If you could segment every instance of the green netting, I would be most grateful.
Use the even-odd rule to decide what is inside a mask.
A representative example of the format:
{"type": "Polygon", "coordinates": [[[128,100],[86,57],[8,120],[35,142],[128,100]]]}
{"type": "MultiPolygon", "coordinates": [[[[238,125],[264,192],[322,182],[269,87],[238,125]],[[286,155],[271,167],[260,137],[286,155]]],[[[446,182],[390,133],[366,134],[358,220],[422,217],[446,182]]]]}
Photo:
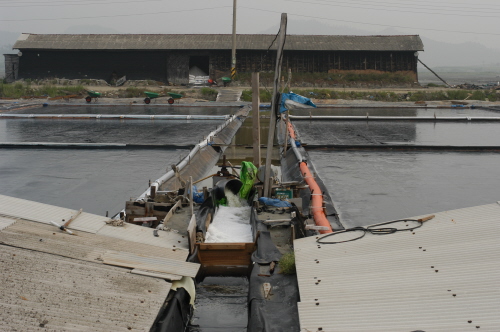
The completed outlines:
{"type": "Polygon", "coordinates": [[[240,179],[243,184],[241,188],[240,189],[239,194],[241,198],[247,199],[250,191],[251,190],[254,183],[254,181],[257,175],[257,169],[253,163],[249,162],[243,161],[241,167],[240,175],[240,179]]]}

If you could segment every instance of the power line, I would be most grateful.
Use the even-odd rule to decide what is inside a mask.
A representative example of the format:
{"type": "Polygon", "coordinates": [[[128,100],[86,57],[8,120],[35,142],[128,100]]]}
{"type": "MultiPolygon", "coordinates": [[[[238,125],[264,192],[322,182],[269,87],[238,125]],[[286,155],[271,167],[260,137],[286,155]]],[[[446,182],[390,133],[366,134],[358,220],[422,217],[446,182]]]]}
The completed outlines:
{"type": "Polygon", "coordinates": [[[202,8],[196,9],[192,9],[173,11],[168,11],[145,13],[136,13],[132,14],[112,15],[98,16],[76,17],[54,18],[45,18],[23,19],[15,19],[1,20],[4,22],[12,22],[35,21],[43,21],[66,20],[87,19],[98,18],[102,18],[123,17],[140,16],[149,15],[168,14],[186,12],[200,11],[217,9],[226,8],[232,8],[232,6],[222,6],[220,7],[202,8]]]}
{"type": "MultiPolygon", "coordinates": [[[[500,36],[500,33],[485,33],[466,31],[443,30],[439,29],[433,29],[425,28],[417,27],[419,28],[391,25],[379,24],[362,22],[328,18],[312,16],[303,15],[290,13],[289,12],[286,14],[293,16],[308,18],[339,22],[360,24],[374,26],[388,27],[397,28],[410,29],[432,31],[445,32],[458,33],[480,35],[487,35],[500,36]]],[[[258,11],[274,13],[282,13],[279,11],[275,11],[256,8],[240,6],[243,8],[258,11]]]]}
{"type": "Polygon", "coordinates": [[[410,6],[400,2],[396,2],[398,3],[384,1],[376,2],[364,0],[356,0],[347,2],[334,0],[335,1],[321,0],[316,0],[319,2],[323,2],[328,4],[332,6],[337,3],[357,4],[362,5],[368,5],[372,6],[381,7],[391,6],[391,8],[395,8],[412,9],[410,8],[419,9],[441,10],[450,11],[457,11],[461,12],[464,10],[480,13],[491,13],[492,10],[495,11],[499,10],[500,8],[492,8],[488,7],[484,8],[472,7],[466,7],[453,5],[452,9],[447,5],[436,5],[434,2],[432,5],[426,4],[415,3],[411,3],[410,6]],[[482,10],[489,10],[487,11],[480,11],[482,10]]]}
{"type": "MultiPolygon", "coordinates": [[[[494,4],[482,5],[475,2],[471,4],[467,3],[454,3],[456,2],[450,3],[444,2],[436,3],[436,1],[418,1],[418,3],[412,0],[408,1],[401,0],[396,2],[386,1],[380,1],[358,0],[353,1],[356,2],[363,2],[367,3],[371,5],[379,4],[398,5],[405,5],[409,4],[412,6],[423,6],[428,8],[431,7],[443,7],[446,9],[456,8],[471,9],[478,9],[479,5],[486,8],[479,8],[480,9],[489,9],[492,7],[500,7],[500,4],[494,4]],[[462,5],[469,6],[474,6],[472,7],[465,7],[462,5]]],[[[338,0],[317,0],[320,1],[332,3],[336,3],[338,0]]]]}
{"type": "Polygon", "coordinates": [[[345,5],[332,4],[328,4],[313,2],[309,2],[301,0],[282,0],[288,2],[294,2],[311,4],[336,7],[349,8],[360,9],[373,10],[389,12],[411,13],[416,14],[437,15],[452,16],[469,17],[492,18],[498,18],[498,16],[471,15],[465,14],[456,14],[438,13],[434,12],[414,11],[396,10],[384,8],[376,8],[360,7],[345,5]]]}
{"type": "MultiPolygon", "coordinates": [[[[61,4],[56,4],[57,1],[44,3],[38,3],[34,4],[28,3],[24,3],[24,5],[18,5],[21,3],[19,2],[14,5],[9,4],[5,5],[0,4],[0,7],[4,8],[19,7],[27,8],[28,7],[51,7],[56,6],[60,7],[65,6],[76,6],[99,5],[118,4],[137,3],[137,0],[131,1],[126,1],[104,2],[103,1],[97,2],[84,2],[80,1],[72,3],[65,1],[61,4]]],[[[158,2],[164,0],[144,0],[141,2],[158,2]]],[[[90,1],[96,1],[92,0],[90,1]]]]}

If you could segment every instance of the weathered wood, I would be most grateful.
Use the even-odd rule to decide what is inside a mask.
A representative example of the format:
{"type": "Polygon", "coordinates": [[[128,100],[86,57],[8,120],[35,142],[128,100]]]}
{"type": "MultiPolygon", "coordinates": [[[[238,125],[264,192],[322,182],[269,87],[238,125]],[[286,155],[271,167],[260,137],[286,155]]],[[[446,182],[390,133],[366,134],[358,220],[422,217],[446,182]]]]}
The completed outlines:
{"type": "Polygon", "coordinates": [[[264,189],[264,197],[270,197],[271,187],[270,178],[273,146],[276,122],[277,118],[278,103],[278,90],[279,78],[281,74],[282,56],[286,33],[287,17],[287,13],[282,13],[281,17],[280,32],[277,45],[278,45],[273,88],[273,94],[271,102],[271,114],[269,126],[269,131],[267,144],[264,189]]]}
{"type": "Polygon", "coordinates": [[[65,222],[63,226],[65,227],[65,228],[69,226],[69,224],[73,221],[81,214],[83,209],[81,209],[67,221],[65,222]]]}
{"type": "Polygon", "coordinates": [[[166,215],[163,220],[163,222],[165,225],[172,216],[175,212],[178,207],[181,206],[182,202],[182,200],[180,200],[176,202],[174,206],[170,209],[166,215]]]}
{"type": "Polygon", "coordinates": [[[194,214],[193,213],[187,229],[188,234],[188,238],[190,251],[191,254],[194,253],[195,246],[196,242],[196,218],[194,214]]]}
{"type": "Polygon", "coordinates": [[[181,280],[182,276],[174,274],[163,273],[151,271],[142,270],[138,269],[134,269],[130,271],[130,273],[135,274],[147,276],[157,278],[169,280],[173,281],[176,280],[181,280]]]}
{"type": "Polygon", "coordinates": [[[261,142],[260,137],[260,110],[259,79],[259,73],[255,71],[252,75],[252,112],[253,134],[253,162],[256,167],[259,167],[261,164],[261,153],[260,146],[261,142]]]}
{"type": "Polygon", "coordinates": [[[242,250],[246,248],[247,244],[248,243],[203,243],[199,244],[201,250],[229,250],[227,249],[234,250],[242,250]]]}
{"type": "Polygon", "coordinates": [[[157,217],[137,217],[139,218],[134,218],[133,221],[136,222],[145,222],[154,221],[158,220],[157,217]]]}

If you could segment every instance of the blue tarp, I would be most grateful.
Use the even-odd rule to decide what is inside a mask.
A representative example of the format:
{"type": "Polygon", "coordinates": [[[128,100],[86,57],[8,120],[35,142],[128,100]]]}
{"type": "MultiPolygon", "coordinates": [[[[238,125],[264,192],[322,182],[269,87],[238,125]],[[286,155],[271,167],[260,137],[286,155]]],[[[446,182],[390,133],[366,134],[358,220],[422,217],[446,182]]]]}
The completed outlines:
{"type": "Polygon", "coordinates": [[[281,207],[292,207],[291,203],[287,201],[283,201],[279,199],[274,199],[266,197],[261,197],[257,200],[259,200],[259,202],[268,206],[281,207]]]}
{"type": "Polygon", "coordinates": [[[317,107],[310,99],[300,95],[299,95],[292,92],[288,93],[283,93],[282,92],[281,97],[280,114],[288,110],[285,106],[285,102],[286,100],[290,100],[314,107],[317,107]]]}

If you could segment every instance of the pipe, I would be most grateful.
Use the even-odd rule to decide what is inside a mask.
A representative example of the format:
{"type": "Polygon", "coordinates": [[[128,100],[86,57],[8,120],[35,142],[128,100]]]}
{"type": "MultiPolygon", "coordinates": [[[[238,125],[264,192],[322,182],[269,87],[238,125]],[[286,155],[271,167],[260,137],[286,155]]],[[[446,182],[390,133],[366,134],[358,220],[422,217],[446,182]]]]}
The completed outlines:
{"type": "Polygon", "coordinates": [[[296,134],[292,124],[288,120],[287,128],[289,132],[290,136],[290,140],[292,148],[299,162],[299,166],[302,174],[306,182],[309,186],[311,193],[312,198],[311,207],[314,221],[317,226],[322,226],[328,228],[328,230],[321,230],[319,231],[321,234],[332,233],[333,231],[324,211],[323,204],[323,196],[321,192],[321,189],[315,180],[310,171],[308,167],[305,159],[300,153],[295,143],[296,134]]]}
{"type": "MultiPolygon", "coordinates": [[[[237,118],[237,115],[232,115],[220,126],[215,130],[208,134],[206,139],[196,145],[184,159],[176,165],[178,170],[181,171],[197,153],[201,149],[205,147],[210,143],[209,140],[218,133],[223,130],[226,126],[237,118]]],[[[155,180],[148,189],[137,198],[137,200],[142,199],[151,194],[151,188],[155,187],[156,192],[158,192],[159,187],[164,183],[171,178],[175,176],[175,173],[172,169],[165,174],[161,177],[155,180]]]]}
{"type": "Polygon", "coordinates": [[[231,116],[227,115],[167,115],[163,114],[155,115],[131,114],[126,115],[108,114],[15,114],[1,113],[0,118],[21,118],[44,119],[92,119],[101,120],[105,119],[110,120],[178,120],[226,120],[231,116]]]}
{"type": "Polygon", "coordinates": [[[500,121],[500,117],[472,117],[468,116],[454,117],[419,117],[397,116],[368,116],[370,115],[362,116],[296,116],[290,115],[290,119],[299,120],[329,120],[336,121],[334,120],[343,121],[355,120],[364,121],[430,121],[488,121],[495,122],[500,121]]]}

